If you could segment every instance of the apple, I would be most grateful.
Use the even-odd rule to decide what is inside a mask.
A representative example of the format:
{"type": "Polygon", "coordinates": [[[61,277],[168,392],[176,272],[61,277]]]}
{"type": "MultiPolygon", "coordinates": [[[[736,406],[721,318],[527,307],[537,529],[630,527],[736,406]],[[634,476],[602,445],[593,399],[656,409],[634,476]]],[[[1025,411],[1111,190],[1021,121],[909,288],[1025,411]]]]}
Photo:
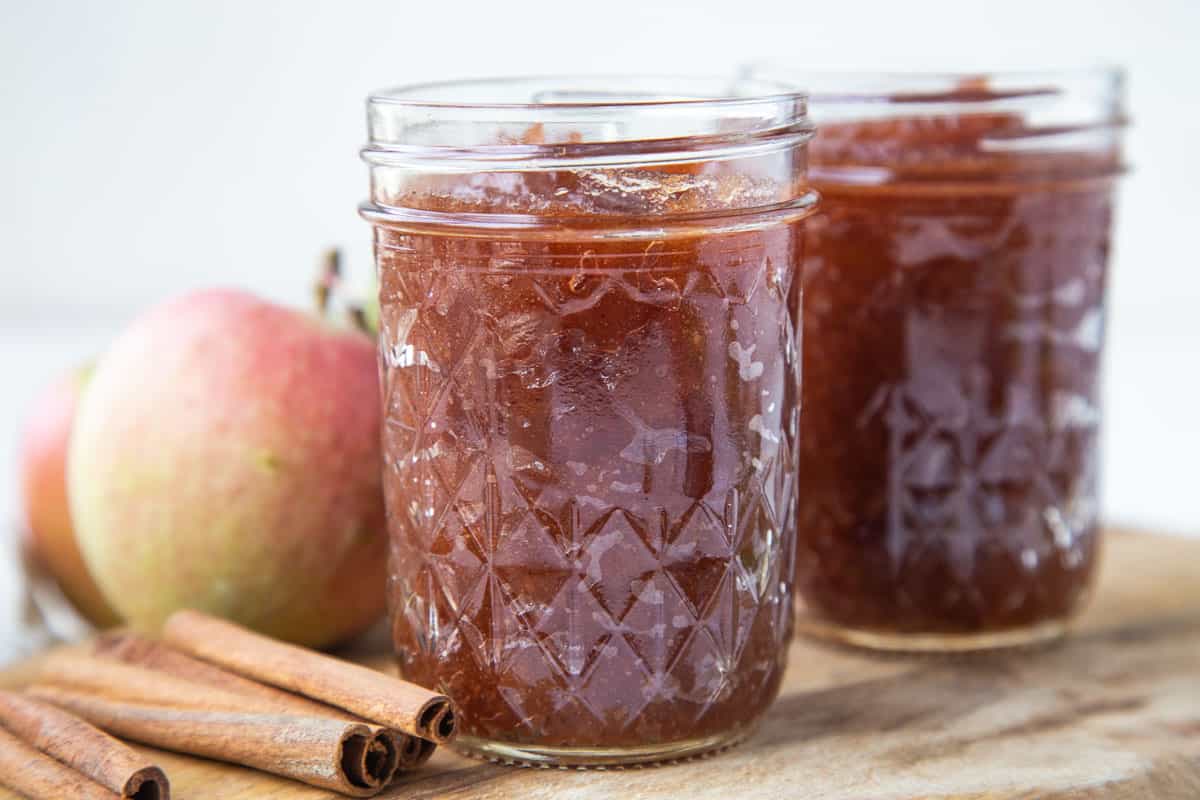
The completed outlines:
{"type": "Polygon", "coordinates": [[[68,445],[79,400],[90,370],[85,366],[57,378],[40,394],[23,429],[19,460],[25,521],[24,532],[27,550],[57,583],[64,595],[87,620],[98,627],[108,627],[118,623],[119,619],[95,583],[80,553],[69,508],[66,481],[66,464],[68,445]]]}
{"type": "Polygon", "coordinates": [[[152,630],[177,608],[194,608],[233,620],[269,635],[312,647],[329,646],[360,632],[380,617],[385,606],[387,545],[382,490],[378,377],[374,340],[358,331],[337,328],[320,318],[263,301],[242,291],[218,289],[195,292],[162,304],[135,321],[99,360],[79,409],[68,461],[70,503],[85,560],[117,611],[133,625],[152,630]]]}

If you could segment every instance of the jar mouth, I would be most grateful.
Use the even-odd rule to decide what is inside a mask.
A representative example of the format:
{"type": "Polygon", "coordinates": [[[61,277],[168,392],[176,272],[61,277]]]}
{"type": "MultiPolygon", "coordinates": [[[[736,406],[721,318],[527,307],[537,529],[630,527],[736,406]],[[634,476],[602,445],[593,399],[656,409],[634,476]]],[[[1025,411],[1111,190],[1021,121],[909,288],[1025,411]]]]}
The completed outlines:
{"type": "Polygon", "coordinates": [[[1128,125],[1125,103],[1125,71],[1113,65],[1040,70],[956,71],[833,71],[803,70],[768,64],[748,67],[744,74],[751,79],[780,82],[808,93],[811,114],[816,124],[881,118],[940,117],[993,114],[1019,115],[1026,122],[1020,129],[997,135],[997,139],[1055,135],[1092,129],[1121,129],[1128,125]]]}
{"type": "Polygon", "coordinates": [[[910,181],[996,180],[1000,175],[1028,180],[1070,177],[1110,177],[1122,173],[1121,138],[1128,122],[1124,104],[1125,72],[1114,66],[1035,70],[989,71],[888,72],[807,70],[775,65],[748,66],[747,77],[784,82],[809,91],[811,116],[821,132],[811,152],[812,174],[818,181],[862,185],[910,181]]]}
{"type": "Polygon", "coordinates": [[[444,162],[449,169],[469,171],[507,162],[538,163],[540,168],[638,161],[672,162],[690,159],[696,151],[767,145],[785,146],[812,136],[805,95],[779,82],[744,78],[699,78],[611,75],[607,76],[555,76],[483,79],[418,84],[373,93],[367,101],[369,140],[361,155],[369,164],[396,164],[444,162]]]}
{"type": "Polygon", "coordinates": [[[1119,99],[1123,92],[1125,74],[1122,68],[1110,65],[1056,69],[933,71],[805,70],[772,64],[750,66],[744,73],[751,79],[772,81],[802,89],[808,93],[812,104],[836,102],[872,102],[905,104],[980,103],[1023,97],[1066,96],[1119,99]]]}
{"type": "Polygon", "coordinates": [[[372,92],[368,98],[368,105],[406,106],[415,108],[492,110],[621,109],[629,108],[698,106],[716,109],[749,105],[754,106],[783,102],[804,101],[804,93],[790,88],[783,82],[767,79],[711,76],[707,77],[660,75],[545,75],[441,81],[404,85],[372,92]]]}

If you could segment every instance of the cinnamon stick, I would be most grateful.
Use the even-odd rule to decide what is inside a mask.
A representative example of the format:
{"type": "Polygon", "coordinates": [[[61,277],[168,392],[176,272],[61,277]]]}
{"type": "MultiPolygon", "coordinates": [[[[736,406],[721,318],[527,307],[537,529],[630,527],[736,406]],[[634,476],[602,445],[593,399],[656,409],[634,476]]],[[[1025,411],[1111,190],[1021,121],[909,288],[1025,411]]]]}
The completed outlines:
{"type": "Polygon", "coordinates": [[[77,800],[121,800],[117,794],[87,778],[64,764],[30,746],[5,729],[0,727],[0,785],[33,800],[62,800],[65,796],[77,800]]]}
{"type": "Polygon", "coordinates": [[[170,800],[169,784],[163,771],[131,748],[80,719],[54,706],[7,691],[0,691],[0,725],[32,747],[54,758],[122,797],[134,800],[170,800]]]}
{"type": "Polygon", "coordinates": [[[247,677],[332,705],[369,720],[438,743],[452,740],[457,730],[456,708],[448,697],[380,672],[262,636],[235,624],[194,611],[186,610],[174,613],[164,625],[164,638],[168,643],[201,659],[221,666],[247,677]]]}
{"type": "Polygon", "coordinates": [[[386,754],[379,749],[381,740],[373,738],[366,726],[334,719],[209,709],[137,702],[49,685],[35,685],[27,693],[68,710],[117,736],[151,746],[246,766],[352,796],[370,798],[386,787],[386,754]]]}
{"type": "MultiPolygon", "coordinates": [[[[243,764],[346,793],[348,788],[379,790],[393,778],[400,757],[390,733],[344,718],[297,712],[270,701],[202,684],[157,671],[75,651],[52,654],[41,664],[37,679],[42,690],[60,690],[74,696],[97,698],[124,707],[136,718],[142,706],[160,711],[144,727],[153,741],[109,727],[74,706],[55,701],[109,732],[151,745],[243,764]],[[235,731],[238,717],[251,738],[273,740],[276,744],[258,753],[267,761],[245,762],[238,742],[220,738],[235,731]],[[297,747],[296,759],[307,753],[323,765],[334,764],[338,775],[332,784],[313,782],[330,780],[326,772],[307,768],[301,758],[295,775],[284,768],[293,757],[287,750],[293,745],[297,747]],[[206,750],[188,750],[187,723],[176,718],[171,732],[172,712],[212,729],[201,742],[206,750]],[[309,743],[308,728],[326,737],[309,743]],[[229,747],[228,757],[211,748],[229,747]],[[193,711],[202,716],[186,716],[193,711]],[[203,718],[202,713],[218,714],[203,718]]],[[[119,714],[120,708],[105,706],[105,714],[119,714]]]]}
{"type": "Polygon", "coordinates": [[[283,713],[316,716],[327,716],[367,724],[375,733],[389,736],[398,758],[398,771],[412,769],[428,760],[435,748],[430,743],[398,730],[380,726],[337,708],[249,679],[223,668],[195,658],[166,644],[129,631],[115,631],[99,635],[93,646],[93,652],[104,657],[161,672],[171,676],[256,699],[256,710],[262,705],[283,713]]]}
{"type": "Polygon", "coordinates": [[[100,634],[93,642],[92,651],[95,655],[127,664],[158,671],[174,677],[251,697],[280,709],[318,715],[338,715],[346,713],[339,709],[307,699],[243,677],[230,671],[188,655],[163,643],[130,631],[113,631],[100,634]]]}
{"type": "Polygon", "coordinates": [[[278,706],[267,701],[251,699],[235,692],[203,685],[194,681],[78,651],[60,651],[48,655],[39,666],[35,679],[36,683],[56,686],[128,701],[196,709],[242,711],[265,714],[284,713],[278,706]]]}

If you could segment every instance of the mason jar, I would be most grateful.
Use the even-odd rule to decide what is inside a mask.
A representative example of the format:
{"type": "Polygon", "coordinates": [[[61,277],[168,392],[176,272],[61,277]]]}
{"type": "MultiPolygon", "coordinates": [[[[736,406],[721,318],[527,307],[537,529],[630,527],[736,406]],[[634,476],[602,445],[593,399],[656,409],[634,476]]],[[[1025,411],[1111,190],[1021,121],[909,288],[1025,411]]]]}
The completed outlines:
{"type": "Polygon", "coordinates": [[[604,765],[673,759],[729,745],[752,731],[779,689],[791,627],[798,418],[801,233],[816,199],[806,183],[805,147],[811,135],[804,96],[762,83],[674,79],[547,78],[431,84],[379,92],[368,99],[371,199],[361,210],[373,226],[379,286],[386,499],[391,539],[390,606],[395,648],[404,677],[452,696],[463,710],[461,750],[500,761],[569,765],[604,765]]]}
{"type": "Polygon", "coordinates": [[[808,87],[819,133],[811,148],[812,182],[822,195],[822,213],[810,223],[804,273],[804,371],[797,571],[800,629],[818,635],[872,648],[931,651],[984,649],[1060,637],[1085,602],[1095,571],[1101,538],[1098,497],[1099,387],[1115,184],[1122,170],[1122,75],[1101,69],[1059,73],[906,75],[786,73],[795,84],[808,87]]]}

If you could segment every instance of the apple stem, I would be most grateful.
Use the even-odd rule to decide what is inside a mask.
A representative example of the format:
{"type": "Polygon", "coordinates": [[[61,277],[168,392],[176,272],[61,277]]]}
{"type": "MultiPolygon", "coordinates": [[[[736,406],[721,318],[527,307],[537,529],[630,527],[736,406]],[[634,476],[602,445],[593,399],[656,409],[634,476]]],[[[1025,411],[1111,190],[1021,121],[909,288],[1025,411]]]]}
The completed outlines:
{"type": "Polygon", "coordinates": [[[363,304],[346,302],[341,296],[342,284],[342,261],[340,249],[334,247],[327,250],[322,254],[318,275],[313,287],[315,305],[318,317],[328,320],[335,301],[342,301],[345,306],[345,319],[351,328],[369,335],[373,335],[363,304]]]}
{"type": "Polygon", "coordinates": [[[335,247],[327,250],[323,255],[317,281],[314,286],[315,302],[318,315],[325,318],[328,314],[330,303],[341,282],[341,254],[339,249],[335,247]]]}
{"type": "Polygon", "coordinates": [[[347,316],[352,327],[357,330],[363,333],[369,334],[373,333],[370,326],[363,306],[356,304],[352,304],[347,307],[347,316]]]}

